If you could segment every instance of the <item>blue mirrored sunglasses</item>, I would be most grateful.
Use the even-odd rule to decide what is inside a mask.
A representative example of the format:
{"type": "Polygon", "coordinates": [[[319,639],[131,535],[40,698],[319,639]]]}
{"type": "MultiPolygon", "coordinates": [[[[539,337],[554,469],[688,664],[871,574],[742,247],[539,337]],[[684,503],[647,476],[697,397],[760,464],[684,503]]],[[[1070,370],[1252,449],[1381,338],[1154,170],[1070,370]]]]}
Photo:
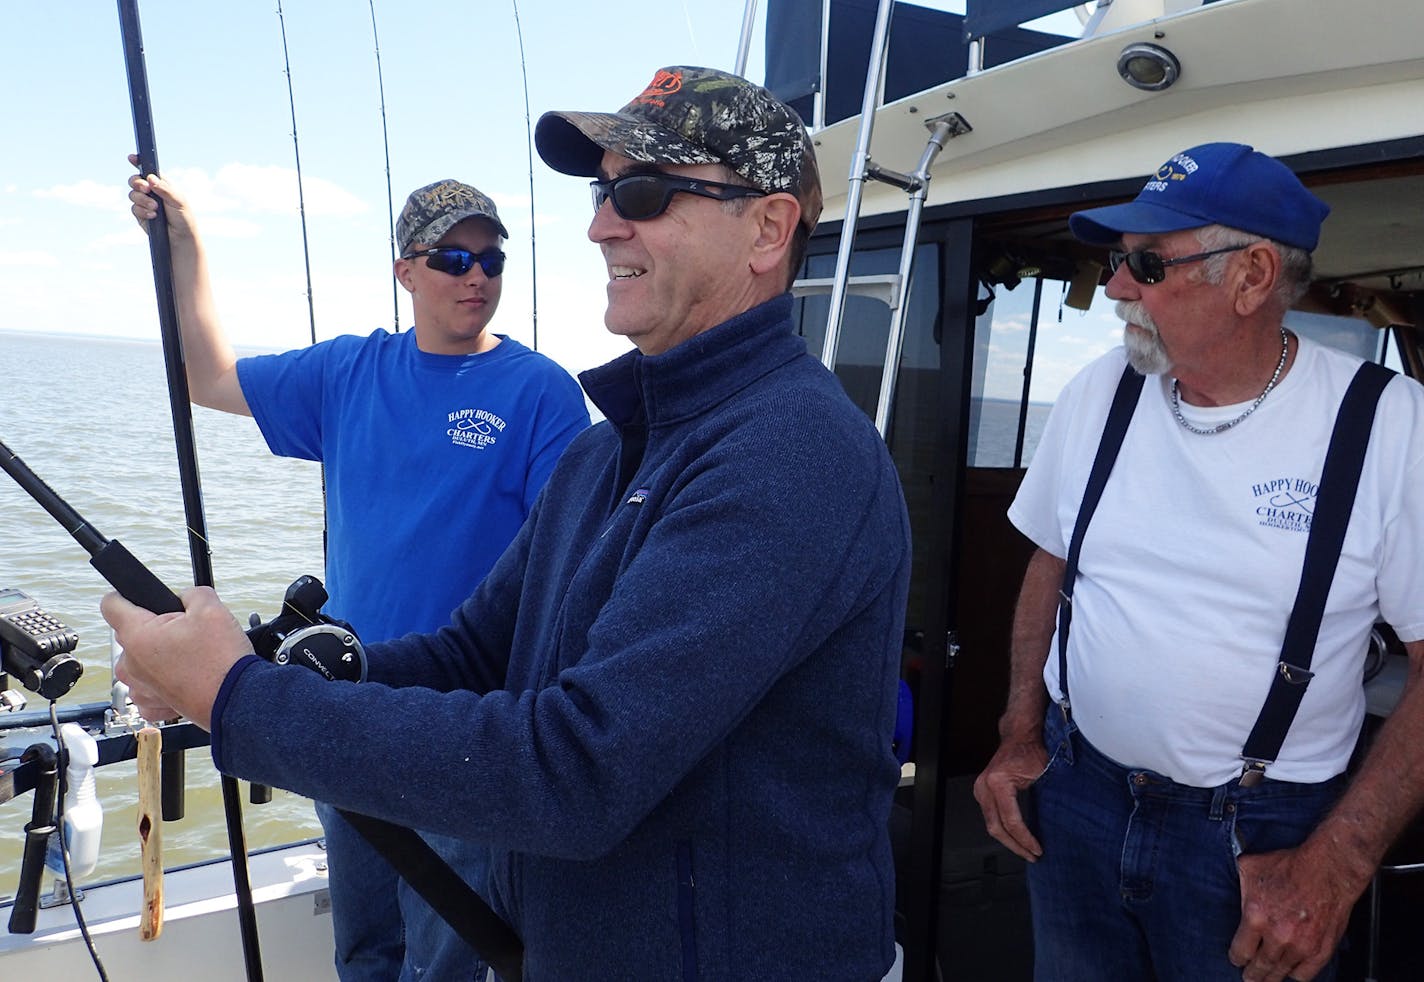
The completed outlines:
{"type": "Polygon", "coordinates": [[[410,253],[400,257],[404,259],[426,258],[429,268],[455,276],[461,276],[467,273],[478,263],[484,275],[488,278],[499,277],[502,273],[506,256],[501,250],[493,249],[475,253],[463,248],[451,247],[438,247],[410,253]]]}

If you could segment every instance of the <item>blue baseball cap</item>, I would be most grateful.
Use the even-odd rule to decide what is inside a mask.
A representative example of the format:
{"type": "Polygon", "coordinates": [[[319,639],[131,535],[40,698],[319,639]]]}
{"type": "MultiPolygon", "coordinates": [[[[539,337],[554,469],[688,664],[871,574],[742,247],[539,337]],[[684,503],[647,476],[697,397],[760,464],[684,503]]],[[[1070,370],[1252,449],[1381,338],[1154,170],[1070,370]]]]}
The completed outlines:
{"type": "Polygon", "coordinates": [[[1132,202],[1077,212],[1069,216],[1070,229],[1079,240],[1096,245],[1113,245],[1125,233],[1148,234],[1178,231],[1218,224],[1252,233],[1312,252],[1318,243],[1321,224],[1331,209],[1310,192],[1286,165],[1246,145],[1231,143],[1207,143],[1176,154],[1158,169],[1132,202]]]}

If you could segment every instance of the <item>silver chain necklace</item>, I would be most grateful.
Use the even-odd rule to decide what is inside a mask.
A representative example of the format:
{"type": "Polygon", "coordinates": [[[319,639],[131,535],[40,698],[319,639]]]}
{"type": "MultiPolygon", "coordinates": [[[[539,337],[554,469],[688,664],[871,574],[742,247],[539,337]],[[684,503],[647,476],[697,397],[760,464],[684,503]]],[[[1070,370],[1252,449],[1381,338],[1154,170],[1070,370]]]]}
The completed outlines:
{"type": "Polygon", "coordinates": [[[1280,358],[1273,374],[1263,390],[1250,406],[1235,418],[1210,427],[1199,427],[1188,421],[1181,412],[1177,379],[1173,377],[1170,388],[1171,402],[1173,413],[1178,423],[1188,431],[1200,435],[1215,435],[1234,427],[1252,414],[1276,385],[1286,364],[1288,353],[1288,336],[1283,326],[1281,332],[1282,348],[1280,358]]]}

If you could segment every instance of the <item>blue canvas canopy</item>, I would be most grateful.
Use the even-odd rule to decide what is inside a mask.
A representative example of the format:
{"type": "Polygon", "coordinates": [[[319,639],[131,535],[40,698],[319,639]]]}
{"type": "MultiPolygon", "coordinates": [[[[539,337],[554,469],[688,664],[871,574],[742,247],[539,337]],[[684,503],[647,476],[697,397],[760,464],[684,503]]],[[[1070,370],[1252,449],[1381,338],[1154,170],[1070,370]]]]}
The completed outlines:
{"type": "MultiPolygon", "coordinates": [[[[794,107],[808,123],[812,123],[814,94],[821,89],[825,95],[825,125],[860,113],[878,5],[874,0],[832,0],[825,85],[820,79],[820,50],[822,3],[818,0],[768,0],[766,36],[766,87],[794,107]]],[[[969,56],[965,16],[904,3],[893,4],[885,82],[885,101],[890,102],[965,75],[969,56]]],[[[1066,37],[1014,27],[991,33],[984,42],[984,67],[993,67],[1067,41],[1066,37]]]]}

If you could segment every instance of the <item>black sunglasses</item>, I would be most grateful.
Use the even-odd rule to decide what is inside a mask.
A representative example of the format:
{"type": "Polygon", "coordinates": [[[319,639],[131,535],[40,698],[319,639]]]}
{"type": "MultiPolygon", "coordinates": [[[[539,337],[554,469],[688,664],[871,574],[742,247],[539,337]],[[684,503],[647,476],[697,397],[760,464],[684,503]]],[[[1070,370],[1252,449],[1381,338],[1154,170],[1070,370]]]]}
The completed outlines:
{"type": "Polygon", "coordinates": [[[504,268],[505,254],[496,248],[477,253],[459,247],[438,247],[411,253],[400,257],[406,259],[425,257],[429,268],[455,276],[461,276],[469,272],[477,262],[486,278],[500,277],[504,268]]]}
{"type": "Polygon", "coordinates": [[[1127,252],[1114,250],[1109,253],[1109,268],[1114,274],[1125,262],[1133,279],[1142,285],[1153,285],[1162,282],[1165,278],[1167,267],[1200,261],[1211,256],[1245,249],[1250,244],[1242,244],[1165,260],[1156,252],[1143,249],[1127,252]]]}
{"type": "Polygon", "coordinates": [[[591,181],[592,194],[595,213],[611,198],[616,213],[625,220],[636,221],[650,220],[662,214],[668,207],[674,193],[683,192],[723,201],[746,197],[762,197],[769,193],[758,189],[657,173],[639,173],[618,177],[605,181],[591,181]]]}

